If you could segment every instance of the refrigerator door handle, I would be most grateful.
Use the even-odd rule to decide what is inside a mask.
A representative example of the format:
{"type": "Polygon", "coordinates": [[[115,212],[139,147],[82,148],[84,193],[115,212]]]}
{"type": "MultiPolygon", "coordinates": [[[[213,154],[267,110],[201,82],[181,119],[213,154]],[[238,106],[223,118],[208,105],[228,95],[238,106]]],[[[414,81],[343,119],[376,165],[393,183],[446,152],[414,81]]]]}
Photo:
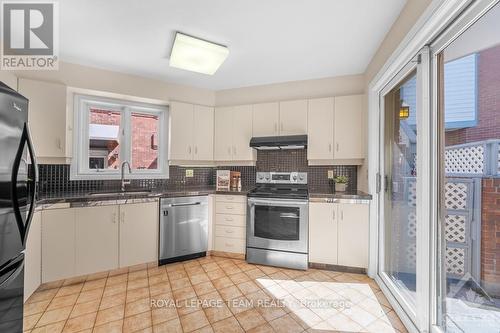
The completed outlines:
{"type": "Polygon", "coordinates": [[[16,277],[17,277],[24,267],[24,251],[16,257],[16,258],[11,260],[5,264],[3,266],[0,270],[0,278],[2,278],[6,275],[9,274],[9,276],[2,281],[0,283],[0,290],[4,288],[6,286],[10,284],[10,281],[16,277]]]}
{"type": "Polygon", "coordinates": [[[20,143],[13,165],[11,181],[11,194],[14,213],[23,245],[25,244],[27,234],[35,206],[36,182],[37,171],[36,168],[36,163],[33,146],[32,145],[29,130],[27,125],[25,122],[20,143]],[[26,144],[32,160],[31,167],[32,179],[28,178],[29,188],[31,191],[30,195],[31,203],[26,220],[26,226],[24,223],[21,214],[17,189],[18,176],[20,165],[22,158],[25,144],[26,144]]]}
{"type": "Polygon", "coordinates": [[[25,130],[26,141],[29,154],[30,154],[31,162],[30,166],[31,170],[31,177],[32,178],[28,177],[28,183],[31,185],[27,187],[30,191],[29,195],[30,199],[30,206],[26,220],[26,224],[24,233],[23,244],[26,244],[27,238],[33,215],[35,210],[36,204],[36,187],[38,176],[38,168],[36,160],[36,156],[32,142],[31,134],[29,127],[26,122],[24,126],[25,130]]]}

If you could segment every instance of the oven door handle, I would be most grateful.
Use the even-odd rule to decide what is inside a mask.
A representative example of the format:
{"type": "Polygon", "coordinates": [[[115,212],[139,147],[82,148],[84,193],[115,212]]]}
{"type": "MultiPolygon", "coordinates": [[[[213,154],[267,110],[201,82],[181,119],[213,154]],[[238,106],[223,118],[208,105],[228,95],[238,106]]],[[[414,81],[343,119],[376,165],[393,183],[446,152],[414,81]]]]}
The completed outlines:
{"type": "Polygon", "coordinates": [[[279,217],[281,218],[292,219],[299,219],[299,216],[297,214],[289,213],[280,213],[279,217]]]}
{"type": "Polygon", "coordinates": [[[306,205],[308,204],[308,200],[294,200],[284,199],[278,200],[280,199],[260,199],[248,198],[248,204],[251,205],[257,205],[255,204],[264,205],[291,206],[306,205]]]}

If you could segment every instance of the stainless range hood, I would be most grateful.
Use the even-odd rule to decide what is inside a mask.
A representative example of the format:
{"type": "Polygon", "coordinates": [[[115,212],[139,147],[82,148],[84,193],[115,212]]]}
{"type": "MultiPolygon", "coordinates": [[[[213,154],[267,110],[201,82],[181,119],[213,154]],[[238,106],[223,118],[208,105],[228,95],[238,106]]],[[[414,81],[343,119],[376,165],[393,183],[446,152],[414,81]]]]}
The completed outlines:
{"type": "Polygon", "coordinates": [[[307,135],[293,135],[289,136],[282,136],[260,137],[253,137],[250,141],[250,147],[259,150],[280,150],[291,149],[303,149],[307,147],[307,135]]]}

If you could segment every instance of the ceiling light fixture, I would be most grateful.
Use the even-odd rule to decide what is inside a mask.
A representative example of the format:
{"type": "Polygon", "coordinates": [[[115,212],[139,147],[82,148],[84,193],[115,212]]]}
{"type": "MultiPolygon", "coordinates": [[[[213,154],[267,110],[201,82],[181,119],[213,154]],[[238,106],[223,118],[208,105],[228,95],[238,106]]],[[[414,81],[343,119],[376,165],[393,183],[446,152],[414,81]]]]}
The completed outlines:
{"type": "Polygon", "coordinates": [[[193,37],[177,32],[175,38],[169,61],[169,66],[200,73],[211,75],[213,75],[227,58],[229,51],[227,47],[193,37]]]}

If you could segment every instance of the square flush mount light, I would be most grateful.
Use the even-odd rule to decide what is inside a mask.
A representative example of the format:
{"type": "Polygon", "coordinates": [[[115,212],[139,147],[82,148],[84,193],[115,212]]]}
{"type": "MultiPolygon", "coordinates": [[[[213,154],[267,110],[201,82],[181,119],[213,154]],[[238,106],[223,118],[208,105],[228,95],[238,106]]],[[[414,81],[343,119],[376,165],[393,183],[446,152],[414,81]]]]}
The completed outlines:
{"type": "Polygon", "coordinates": [[[229,51],[227,47],[199,39],[177,32],[171,54],[170,56],[169,65],[173,67],[200,73],[211,75],[215,73],[225,60],[228,55],[229,51]]]}

